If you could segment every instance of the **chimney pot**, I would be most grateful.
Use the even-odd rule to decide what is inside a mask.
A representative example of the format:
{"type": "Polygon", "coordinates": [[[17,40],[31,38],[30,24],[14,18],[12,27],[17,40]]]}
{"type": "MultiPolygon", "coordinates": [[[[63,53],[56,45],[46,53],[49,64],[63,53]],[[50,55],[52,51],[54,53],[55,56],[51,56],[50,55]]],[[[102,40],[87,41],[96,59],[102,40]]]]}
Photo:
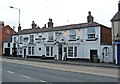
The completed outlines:
{"type": "Polygon", "coordinates": [[[53,27],[53,23],[51,17],[50,19],[49,17],[48,28],[53,27]]]}
{"type": "Polygon", "coordinates": [[[37,24],[36,25],[34,21],[32,21],[32,25],[31,23],[32,29],[36,28],[37,24]]]}
{"type": "Polygon", "coordinates": [[[4,22],[2,21],[0,21],[0,28],[4,28],[4,22]]]}
{"type": "Polygon", "coordinates": [[[91,10],[90,12],[89,10],[87,18],[87,22],[90,23],[94,22],[94,18],[91,14],[91,10]]]}

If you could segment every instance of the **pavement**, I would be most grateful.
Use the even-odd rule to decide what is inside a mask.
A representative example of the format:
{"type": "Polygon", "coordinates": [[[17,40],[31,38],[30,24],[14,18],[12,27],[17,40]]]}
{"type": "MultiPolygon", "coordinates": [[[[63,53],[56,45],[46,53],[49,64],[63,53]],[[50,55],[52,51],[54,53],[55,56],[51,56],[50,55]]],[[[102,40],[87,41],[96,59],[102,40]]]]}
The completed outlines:
{"type": "Polygon", "coordinates": [[[44,60],[40,58],[24,58],[18,57],[20,58],[14,57],[3,56],[3,58],[11,59],[20,60],[32,61],[41,62],[51,63],[62,64],[76,65],[86,66],[99,67],[113,68],[119,68],[119,65],[114,64],[110,63],[94,63],[90,62],[78,61],[68,61],[56,60],[52,60],[44,59],[44,60]]]}

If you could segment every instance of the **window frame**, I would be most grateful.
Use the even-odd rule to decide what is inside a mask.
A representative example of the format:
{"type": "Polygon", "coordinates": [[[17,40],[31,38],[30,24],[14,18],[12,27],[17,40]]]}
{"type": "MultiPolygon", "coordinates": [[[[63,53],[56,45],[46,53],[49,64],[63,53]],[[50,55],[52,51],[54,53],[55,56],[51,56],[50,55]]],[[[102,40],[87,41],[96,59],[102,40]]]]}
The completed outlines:
{"type": "Polygon", "coordinates": [[[54,36],[53,32],[48,32],[48,41],[53,41],[54,40],[54,36]]]}
{"type": "Polygon", "coordinates": [[[31,47],[28,47],[28,54],[31,55],[31,47]]]}
{"type": "Polygon", "coordinates": [[[34,47],[31,47],[32,51],[31,49],[32,52],[32,55],[34,55],[34,47]]]}
{"type": "Polygon", "coordinates": [[[74,48],[74,57],[77,57],[77,50],[78,50],[76,45],[74,48]]]}
{"type": "Polygon", "coordinates": [[[53,56],[53,47],[51,47],[51,56],[53,56]]]}
{"type": "Polygon", "coordinates": [[[76,40],[76,30],[75,29],[73,30],[69,30],[69,40],[76,40]]]}
{"type": "Polygon", "coordinates": [[[7,46],[10,47],[10,43],[9,42],[7,46]]]}
{"type": "Polygon", "coordinates": [[[14,37],[14,42],[17,42],[17,37],[14,37]]]}
{"type": "Polygon", "coordinates": [[[46,46],[46,56],[49,56],[49,50],[50,52],[49,46],[46,46]]]}
{"type": "Polygon", "coordinates": [[[34,43],[34,35],[30,35],[30,43],[34,43]]]}
{"type": "Polygon", "coordinates": [[[68,57],[73,57],[73,47],[68,47],[68,57]],[[71,49],[70,50],[70,48],[71,48],[71,49]]]}
{"type": "Polygon", "coordinates": [[[21,44],[23,40],[23,36],[20,36],[20,42],[21,44]]]}
{"type": "Polygon", "coordinates": [[[96,31],[95,33],[95,28],[93,26],[92,28],[88,28],[87,31],[87,38],[90,39],[95,39],[96,31]]]}

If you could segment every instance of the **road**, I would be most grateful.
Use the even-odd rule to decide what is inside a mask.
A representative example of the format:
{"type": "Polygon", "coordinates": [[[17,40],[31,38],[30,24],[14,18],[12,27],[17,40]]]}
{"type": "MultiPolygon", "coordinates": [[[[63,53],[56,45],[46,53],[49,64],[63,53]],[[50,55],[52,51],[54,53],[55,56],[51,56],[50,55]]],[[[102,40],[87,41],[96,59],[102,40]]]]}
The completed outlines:
{"type": "MultiPolygon", "coordinates": [[[[76,67],[78,67],[78,66],[70,66],[70,65],[60,65],[58,64],[56,65],[55,63],[53,67],[53,64],[45,63],[44,65],[43,64],[39,62],[39,63],[38,62],[29,62],[28,60],[26,63],[25,61],[21,61],[21,64],[20,61],[17,60],[16,61],[11,61],[11,62],[7,60],[7,61],[4,61],[2,62],[2,80],[3,82],[41,82],[41,83],[54,84],[54,82],[118,82],[118,79],[116,74],[118,73],[116,71],[117,71],[116,69],[111,69],[109,68],[108,70],[107,68],[99,68],[101,70],[101,75],[99,71],[99,74],[97,74],[98,71],[97,70],[96,68],[98,67],[94,67],[94,74],[93,73],[88,73],[88,72],[86,73],[82,71],[82,69],[81,69],[81,71],[76,70],[77,68],[76,67]],[[107,74],[102,75],[103,72],[104,72],[104,69],[105,71],[107,70],[109,72],[110,75],[108,75],[108,73],[107,74]],[[65,66],[61,68],[61,67],[53,68],[57,66],[65,66]],[[115,72],[115,75],[113,73],[111,73],[111,71],[115,72]],[[68,70],[65,68],[64,67],[67,67],[69,70],[68,70]],[[45,66],[45,65],[48,65],[48,66],[45,66]],[[32,65],[34,64],[35,66],[32,65]],[[68,66],[70,67],[68,68],[68,66]],[[71,70],[69,68],[71,68],[71,70]]],[[[88,67],[90,69],[89,72],[92,72],[92,71],[90,71],[90,70],[93,70],[90,67],[88,67]]],[[[82,68],[85,69],[85,67],[83,68],[83,66],[79,66],[79,68],[81,67],[82,68]]],[[[83,70],[86,71],[86,70],[83,70]]]]}

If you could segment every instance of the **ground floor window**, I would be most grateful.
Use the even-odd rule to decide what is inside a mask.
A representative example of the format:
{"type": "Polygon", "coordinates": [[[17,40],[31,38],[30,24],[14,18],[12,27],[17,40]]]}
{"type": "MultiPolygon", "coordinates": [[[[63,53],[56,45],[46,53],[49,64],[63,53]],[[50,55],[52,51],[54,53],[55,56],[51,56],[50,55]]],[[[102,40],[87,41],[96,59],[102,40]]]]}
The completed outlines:
{"type": "Polygon", "coordinates": [[[64,47],[64,57],[67,57],[67,47],[64,47]]]}
{"type": "Polygon", "coordinates": [[[31,47],[28,47],[28,54],[31,55],[31,47]]]}
{"type": "Polygon", "coordinates": [[[73,57],[73,47],[68,47],[68,57],[73,57]]]}
{"type": "Polygon", "coordinates": [[[34,47],[32,47],[32,55],[34,55],[34,47]]]}
{"type": "Polygon", "coordinates": [[[68,47],[68,57],[77,57],[77,47],[68,47]]]}
{"type": "Polygon", "coordinates": [[[50,47],[46,46],[46,56],[49,56],[49,48],[50,47]]]}
{"type": "Polygon", "coordinates": [[[34,55],[34,47],[28,47],[28,54],[30,55],[34,55]]]}
{"type": "Polygon", "coordinates": [[[47,46],[46,47],[46,56],[53,56],[53,47],[47,46]]]}
{"type": "Polygon", "coordinates": [[[51,47],[51,56],[53,56],[53,47],[51,47]]]}
{"type": "Polygon", "coordinates": [[[77,57],[77,47],[74,47],[74,56],[77,57]]]}
{"type": "Polygon", "coordinates": [[[20,54],[22,54],[22,48],[20,48],[20,54]]]}

